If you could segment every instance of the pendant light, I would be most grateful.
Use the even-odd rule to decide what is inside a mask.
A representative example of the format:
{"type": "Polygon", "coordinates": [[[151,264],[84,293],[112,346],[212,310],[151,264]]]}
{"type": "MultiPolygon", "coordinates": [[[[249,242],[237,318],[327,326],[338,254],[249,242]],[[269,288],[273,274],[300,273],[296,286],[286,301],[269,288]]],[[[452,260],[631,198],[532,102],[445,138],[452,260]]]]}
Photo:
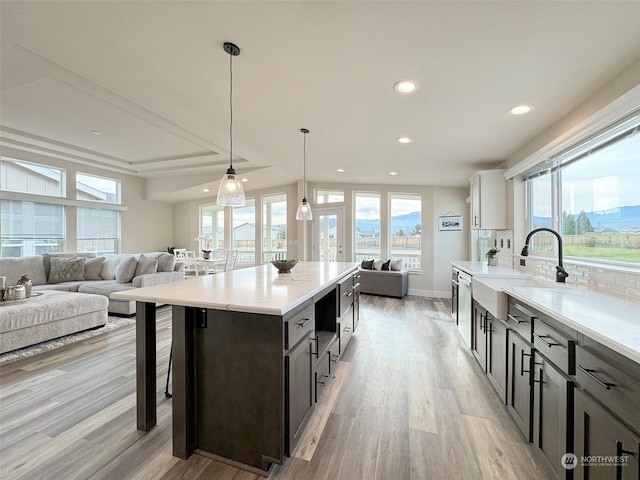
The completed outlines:
{"type": "Polygon", "coordinates": [[[306,198],[306,136],[309,132],[309,130],[305,128],[299,129],[303,134],[303,198],[301,202],[298,207],[296,214],[296,220],[305,221],[309,221],[313,219],[311,207],[306,198]]]}
{"type": "Polygon", "coordinates": [[[229,96],[230,116],[229,132],[230,142],[230,164],[220,183],[217,196],[217,204],[223,206],[235,207],[236,206],[244,206],[246,203],[245,195],[243,186],[232,165],[233,153],[233,105],[232,101],[233,89],[233,79],[232,58],[240,54],[240,50],[238,46],[229,42],[225,42],[223,46],[225,52],[229,54],[230,68],[230,92],[229,96]]]}

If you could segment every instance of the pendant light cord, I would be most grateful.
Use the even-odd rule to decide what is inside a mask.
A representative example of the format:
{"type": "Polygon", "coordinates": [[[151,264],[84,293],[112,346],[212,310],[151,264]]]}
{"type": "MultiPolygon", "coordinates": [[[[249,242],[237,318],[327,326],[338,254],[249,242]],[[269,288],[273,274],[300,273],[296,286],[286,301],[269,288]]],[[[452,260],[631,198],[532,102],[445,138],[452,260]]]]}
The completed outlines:
{"type": "Polygon", "coordinates": [[[232,162],[233,152],[233,137],[232,133],[233,125],[233,105],[232,101],[233,87],[233,74],[232,63],[233,55],[229,54],[230,64],[230,92],[229,96],[230,116],[229,134],[230,138],[230,168],[233,168],[232,162]]]}
{"type": "Polygon", "coordinates": [[[307,200],[306,199],[306,133],[303,132],[303,199],[307,200]]]}

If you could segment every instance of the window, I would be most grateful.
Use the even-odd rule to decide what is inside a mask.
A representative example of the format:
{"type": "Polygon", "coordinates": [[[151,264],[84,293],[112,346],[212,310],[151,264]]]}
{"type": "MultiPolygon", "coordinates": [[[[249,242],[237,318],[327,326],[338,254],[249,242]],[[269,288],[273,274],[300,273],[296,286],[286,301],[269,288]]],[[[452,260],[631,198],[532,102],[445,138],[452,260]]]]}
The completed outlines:
{"type": "Polygon", "coordinates": [[[268,262],[277,257],[286,258],[287,246],[287,199],[286,194],[277,194],[263,197],[263,262],[268,262]]]}
{"type": "Polygon", "coordinates": [[[316,190],[315,193],[316,199],[316,203],[319,204],[336,203],[340,203],[344,202],[344,191],[328,190],[316,190]]]}
{"type": "Polygon", "coordinates": [[[255,264],[255,241],[256,237],[255,218],[255,199],[247,199],[245,206],[232,208],[232,220],[233,230],[232,241],[233,249],[238,251],[237,262],[242,264],[249,265],[255,264]]]}
{"type": "Polygon", "coordinates": [[[390,259],[396,259],[401,258],[404,269],[420,269],[421,243],[421,198],[419,195],[405,194],[390,194],[390,206],[389,241],[390,259]]]}
{"type": "Polygon", "coordinates": [[[56,197],[65,197],[65,171],[57,168],[5,158],[2,158],[0,180],[1,189],[7,191],[41,195],[56,197]]]}
{"type": "Polygon", "coordinates": [[[11,200],[3,200],[1,202],[2,257],[16,257],[38,255],[49,252],[63,251],[64,241],[64,211],[62,205],[11,200]]]}
{"type": "Polygon", "coordinates": [[[201,208],[201,236],[210,236],[212,240],[211,247],[213,250],[225,248],[224,240],[225,210],[223,206],[215,205],[203,205],[201,208]]]}
{"type": "Polygon", "coordinates": [[[76,199],[99,202],[111,204],[120,204],[120,182],[116,180],[80,173],[76,173],[76,199]]]}
{"type": "Polygon", "coordinates": [[[111,254],[119,252],[120,230],[120,218],[118,210],[110,210],[94,208],[83,208],[79,207],[77,210],[77,250],[95,252],[99,255],[111,254]]]}
{"type": "Polygon", "coordinates": [[[380,194],[367,192],[354,192],[354,226],[355,244],[354,253],[356,262],[369,259],[377,259],[381,258],[380,232],[380,194]]]}
{"type": "MultiPolygon", "coordinates": [[[[639,264],[640,259],[640,117],[637,113],[614,126],[585,140],[547,162],[545,171],[541,169],[526,176],[529,193],[529,223],[531,228],[551,225],[563,235],[563,256],[584,260],[639,264]]],[[[535,239],[532,253],[554,254],[557,249],[554,239],[550,236],[535,239]]]]}

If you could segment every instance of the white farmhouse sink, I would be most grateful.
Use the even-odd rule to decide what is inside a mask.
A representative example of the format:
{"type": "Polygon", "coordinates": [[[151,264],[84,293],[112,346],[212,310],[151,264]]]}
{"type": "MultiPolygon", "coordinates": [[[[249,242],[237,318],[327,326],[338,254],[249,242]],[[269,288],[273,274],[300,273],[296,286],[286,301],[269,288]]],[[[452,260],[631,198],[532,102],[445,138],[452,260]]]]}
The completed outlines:
{"type": "Polygon", "coordinates": [[[478,277],[474,276],[472,279],[472,294],[473,298],[497,318],[506,320],[507,316],[508,302],[508,295],[502,291],[502,287],[519,287],[542,288],[554,288],[555,284],[549,281],[527,276],[502,276],[478,277]]]}

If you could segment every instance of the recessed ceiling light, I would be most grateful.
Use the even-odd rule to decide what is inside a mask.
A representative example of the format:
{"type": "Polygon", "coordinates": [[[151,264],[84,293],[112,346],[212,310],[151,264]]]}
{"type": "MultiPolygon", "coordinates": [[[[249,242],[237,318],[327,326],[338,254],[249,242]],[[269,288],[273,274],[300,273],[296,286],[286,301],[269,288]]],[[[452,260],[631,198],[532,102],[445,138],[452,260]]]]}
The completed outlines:
{"type": "Polygon", "coordinates": [[[242,178],[241,181],[246,183],[246,182],[250,181],[246,178],[242,178]]]}
{"type": "Polygon", "coordinates": [[[530,105],[517,105],[512,107],[507,110],[508,113],[514,115],[521,115],[526,114],[530,112],[534,109],[534,107],[530,105]]]}
{"type": "Polygon", "coordinates": [[[344,173],[345,171],[344,169],[340,168],[339,167],[336,171],[340,173],[344,173]]]}
{"type": "Polygon", "coordinates": [[[388,171],[388,174],[394,176],[398,175],[398,173],[394,171],[390,171],[389,173],[388,171]]]}
{"type": "Polygon", "coordinates": [[[418,87],[418,84],[412,81],[408,80],[403,80],[398,82],[394,85],[394,89],[399,93],[407,94],[408,93],[412,93],[416,91],[418,87]]]}
{"type": "Polygon", "coordinates": [[[204,188],[202,191],[206,193],[211,191],[210,190],[209,188],[208,188],[204,188]]]}
{"type": "Polygon", "coordinates": [[[102,135],[102,132],[97,130],[91,130],[90,133],[96,135],[102,135]]]}
{"type": "Polygon", "coordinates": [[[396,139],[397,142],[403,144],[407,144],[412,142],[412,139],[408,137],[404,137],[404,136],[396,139]]]}

